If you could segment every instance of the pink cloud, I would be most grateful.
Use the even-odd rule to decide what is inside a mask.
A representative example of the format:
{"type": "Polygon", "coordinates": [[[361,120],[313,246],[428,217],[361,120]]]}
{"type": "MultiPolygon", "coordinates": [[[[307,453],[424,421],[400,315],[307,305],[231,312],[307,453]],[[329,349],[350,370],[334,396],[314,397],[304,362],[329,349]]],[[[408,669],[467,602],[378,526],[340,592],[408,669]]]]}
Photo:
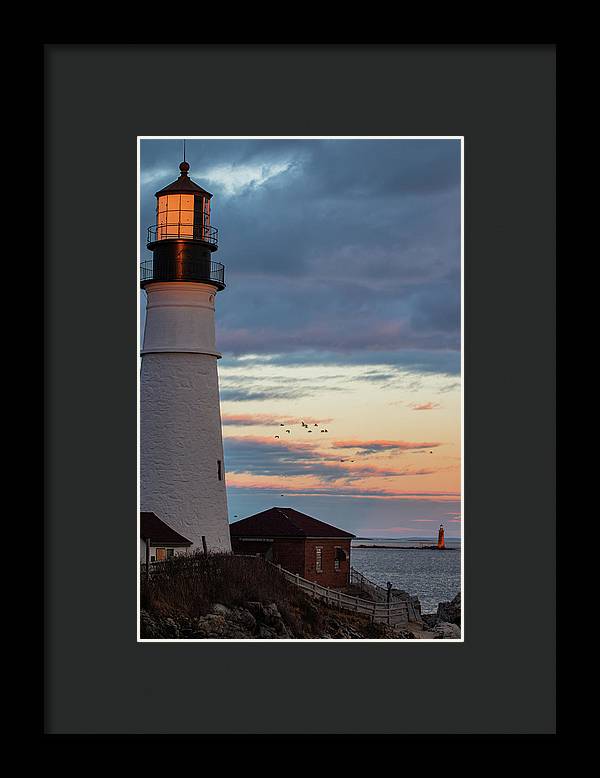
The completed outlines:
{"type": "Polygon", "coordinates": [[[418,411],[431,410],[440,408],[441,404],[437,402],[429,402],[425,403],[420,403],[422,404],[414,403],[410,403],[409,405],[413,410],[418,411]]]}

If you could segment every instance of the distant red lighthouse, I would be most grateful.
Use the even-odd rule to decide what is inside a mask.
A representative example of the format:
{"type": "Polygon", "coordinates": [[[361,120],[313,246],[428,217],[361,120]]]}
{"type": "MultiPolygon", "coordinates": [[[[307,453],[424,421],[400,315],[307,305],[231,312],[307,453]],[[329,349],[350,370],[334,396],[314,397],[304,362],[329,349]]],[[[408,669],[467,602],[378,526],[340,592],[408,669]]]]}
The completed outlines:
{"type": "Polygon", "coordinates": [[[437,548],[440,549],[445,549],[444,530],[443,525],[440,525],[438,536],[437,548]]]}

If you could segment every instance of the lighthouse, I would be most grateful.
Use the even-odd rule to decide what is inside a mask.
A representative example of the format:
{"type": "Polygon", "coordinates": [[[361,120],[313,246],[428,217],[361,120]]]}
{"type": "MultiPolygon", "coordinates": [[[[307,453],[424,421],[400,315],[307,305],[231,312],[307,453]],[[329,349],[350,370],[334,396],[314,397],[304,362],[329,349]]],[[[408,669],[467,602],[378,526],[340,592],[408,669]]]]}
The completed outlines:
{"type": "Polygon", "coordinates": [[[438,535],[437,548],[440,549],[445,549],[444,530],[443,524],[441,524],[439,530],[438,535]]]}
{"type": "Polygon", "coordinates": [[[211,223],[211,194],[190,179],[188,162],[179,165],[180,175],[176,180],[156,193],[156,223],[148,228],[147,246],[154,256],[141,264],[141,286],[147,294],[146,318],[141,352],[140,399],[140,510],[153,512],[165,523],[192,542],[191,550],[222,552],[231,551],[227,506],[217,367],[219,356],[215,343],[215,302],[217,293],[225,288],[223,265],[211,259],[218,246],[218,231],[211,223]]]}

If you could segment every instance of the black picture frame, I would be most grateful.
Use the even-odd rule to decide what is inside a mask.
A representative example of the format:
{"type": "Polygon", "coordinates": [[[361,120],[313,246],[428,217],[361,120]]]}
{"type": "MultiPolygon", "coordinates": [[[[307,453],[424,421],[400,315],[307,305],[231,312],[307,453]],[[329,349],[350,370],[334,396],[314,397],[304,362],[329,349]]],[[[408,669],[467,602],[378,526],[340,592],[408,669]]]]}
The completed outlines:
{"type": "Polygon", "coordinates": [[[555,348],[556,48],[552,45],[485,46],[451,45],[99,45],[47,44],[44,48],[45,90],[45,470],[45,734],[195,735],[378,735],[553,734],[555,730],[555,348]],[[136,515],[137,196],[136,179],[137,135],[462,135],[465,139],[465,334],[465,604],[469,627],[466,642],[440,647],[411,641],[387,644],[141,644],[136,641],[136,575],[132,532],[123,532],[136,515]],[[198,74],[210,72],[211,110],[198,95],[198,74]],[[158,98],[169,87],[167,104],[158,98]]]}

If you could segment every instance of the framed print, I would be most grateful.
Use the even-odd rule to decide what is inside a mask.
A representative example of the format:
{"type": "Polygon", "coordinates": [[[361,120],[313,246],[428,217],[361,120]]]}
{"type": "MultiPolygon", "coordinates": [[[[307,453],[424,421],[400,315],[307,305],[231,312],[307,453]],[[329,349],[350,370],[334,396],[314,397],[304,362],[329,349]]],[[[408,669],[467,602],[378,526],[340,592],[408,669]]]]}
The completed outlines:
{"type": "Polygon", "coordinates": [[[459,137],[282,137],[139,138],[139,213],[152,226],[140,226],[139,537],[139,639],[143,641],[464,640],[461,606],[463,557],[461,324],[463,139],[459,137]]]}
{"type": "Polygon", "coordinates": [[[196,738],[277,736],[554,735],[555,728],[555,357],[555,47],[445,45],[45,45],[45,313],[46,319],[45,734],[183,735],[196,738]]]}

